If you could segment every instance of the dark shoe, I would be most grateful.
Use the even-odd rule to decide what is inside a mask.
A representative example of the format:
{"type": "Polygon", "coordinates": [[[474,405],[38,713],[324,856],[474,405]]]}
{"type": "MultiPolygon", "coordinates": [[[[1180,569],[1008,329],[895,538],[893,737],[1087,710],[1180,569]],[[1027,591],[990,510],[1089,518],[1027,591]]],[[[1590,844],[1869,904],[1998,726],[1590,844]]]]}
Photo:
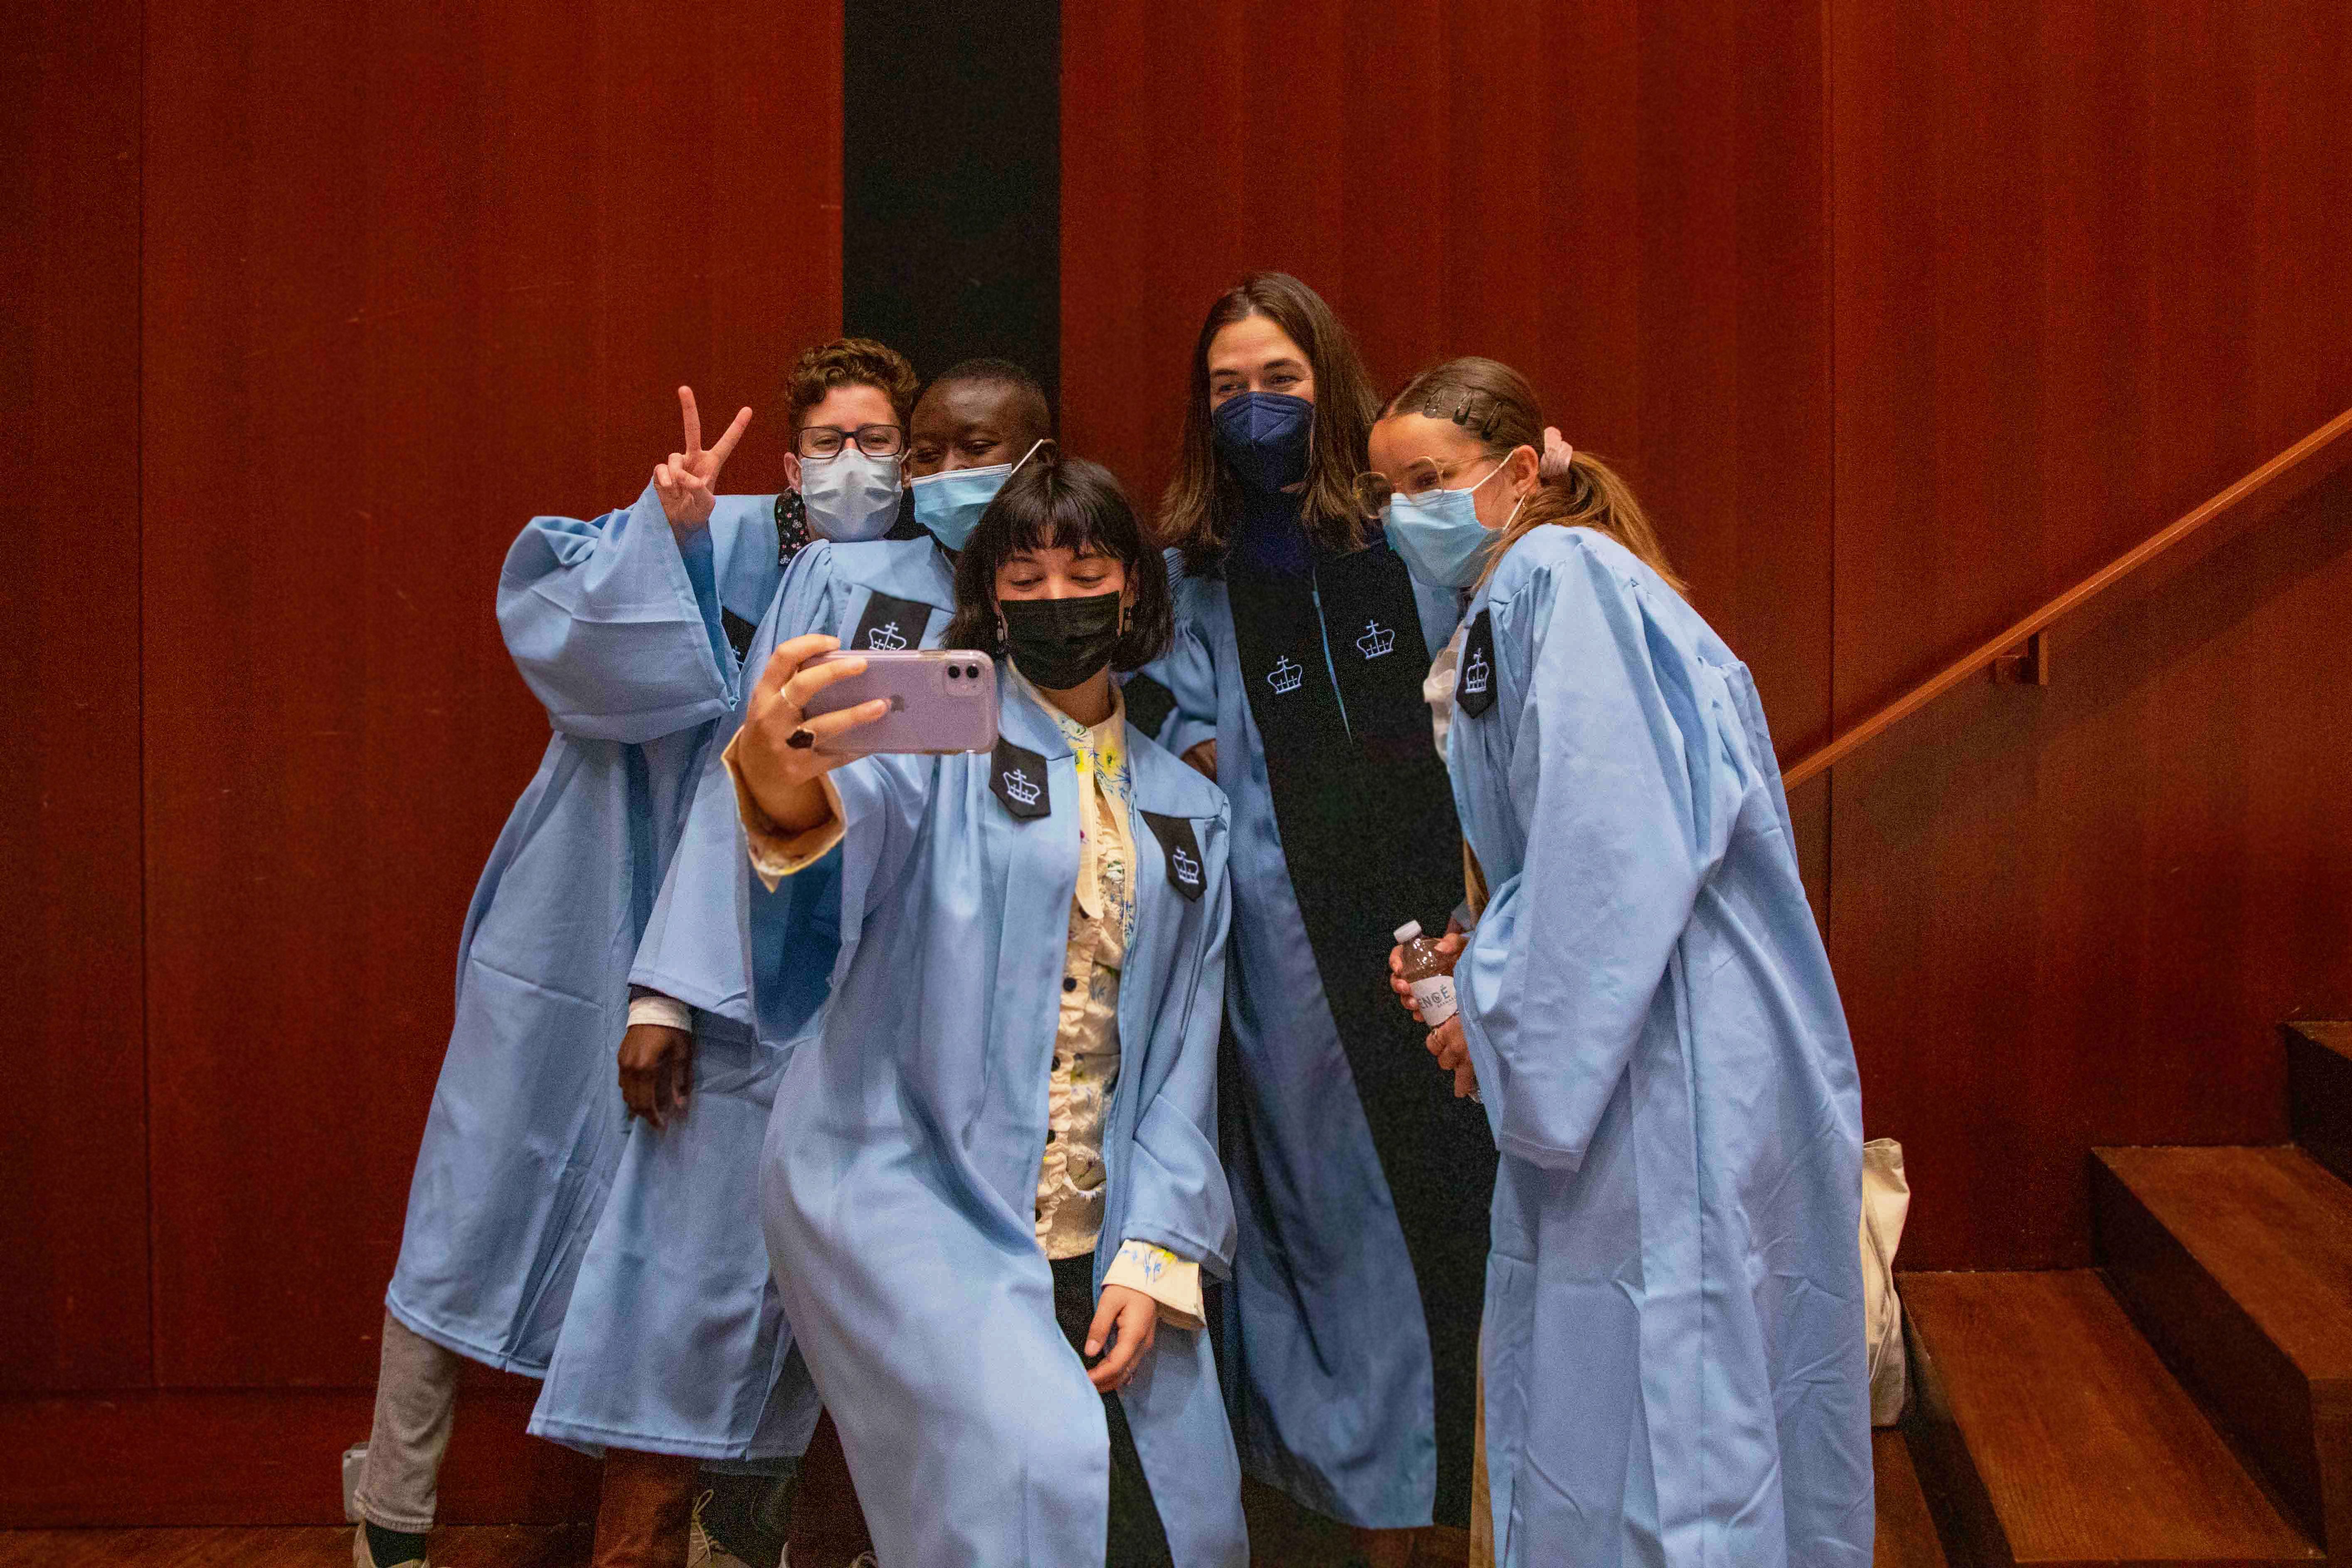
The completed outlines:
{"type": "MultiPolygon", "coordinates": [[[[371,1535],[372,1527],[363,1521],[355,1527],[352,1555],[354,1568],[431,1568],[420,1543],[412,1556],[405,1552],[380,1560],[374,1550],[371,1535]]],[[[402,1535],[392,1537],[404,1542],[414,1541],[421,1542],[424,1537],[402,1535]]]]}

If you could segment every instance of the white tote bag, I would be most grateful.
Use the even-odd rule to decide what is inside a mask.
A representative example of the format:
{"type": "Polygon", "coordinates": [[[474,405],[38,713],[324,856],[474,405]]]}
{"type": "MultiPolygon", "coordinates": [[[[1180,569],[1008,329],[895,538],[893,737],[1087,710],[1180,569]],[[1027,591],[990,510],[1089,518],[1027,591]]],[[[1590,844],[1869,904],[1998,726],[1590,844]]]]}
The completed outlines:
{"type": "Polygon", "coordinates": [[[1885,1138],[1864,1143],[1860,1239],[1864,1288],[1866,1341],[1873,1425],[1893,1426],[1900,1418],[1907,1394],[1907,1368],[1900,1302],[1895,1288],[1894,1263],[1910,1202],[1900,1143],[1885,1138]]]}

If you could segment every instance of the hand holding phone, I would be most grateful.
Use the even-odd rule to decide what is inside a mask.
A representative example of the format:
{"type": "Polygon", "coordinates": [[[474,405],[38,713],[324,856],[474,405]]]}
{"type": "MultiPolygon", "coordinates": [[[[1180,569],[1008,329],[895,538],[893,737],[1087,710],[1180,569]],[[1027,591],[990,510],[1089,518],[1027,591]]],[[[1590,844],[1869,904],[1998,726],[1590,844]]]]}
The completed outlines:
{"type": "Polygon", "coordinates": [[[858,672],[833,679],[811,695],[804,710],[807,720],[878,701],[886,704],[878,718],[832,732],[820,731],[814,748],[830,754],[853,756],[877,752],[935,753],[990,751],[998,739],[995,670],[992,658],[973,650],[931,649],[819,654],[801,667],[811,675],[852,661],[864,667],[858,672]]]}
{"type": "Polygon", "coordinates": [[[882,718],[888,705],[878,700],[812,717],[805,708],[825,688],[863,672],[862,659],[836,660],[829,668],[804,668],[807,663],[839,647],[838,640],[828,635],[809,633],[779,645],[751,687],[742,724],[728,751],[740,782],[771,822],[788,832],[800,832],[823,823],[831,810],[822,786],[822,775],[847,760],[844,755],[816,750],[817,740],[882,718]]]}

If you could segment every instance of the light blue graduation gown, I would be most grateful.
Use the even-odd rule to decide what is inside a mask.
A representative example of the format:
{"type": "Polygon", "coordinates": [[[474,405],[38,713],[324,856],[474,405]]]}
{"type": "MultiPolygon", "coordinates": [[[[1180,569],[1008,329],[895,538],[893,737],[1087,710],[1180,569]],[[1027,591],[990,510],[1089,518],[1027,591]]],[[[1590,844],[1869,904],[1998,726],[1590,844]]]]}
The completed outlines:
{"type": "MultiPolygon", "coordinates": [[[[1249,1473],[1325,1514],[1361,1527],[1406,1528],[1430,1524],[1436,1482],[1433,1378],[1427,1330],[1412,1262],[1370,1128],[1356,1096],[1330,1091],[1354,1079],[1303,922],[1276,818],[1264,745],[1244,691],[1229,596],[1221,579],[1183,574],[1176,552],[1168,552],[1177,633],[1171,653],[1148,669],[1176,699],[1160,739],[1178,757],[1203,740],[1219,740],[1218,781],[1232,802],[1234,905],[1225,1006],[1239,1056],[1235,1101],[1221,1108],[1255,1145],[1263,1182],[1234,1173],[1238,1251],[1223,1327],[1236,1440],[1249,1473]]],[[[1457,624],[1458,595],[1413,584],[1428,647],[1442,647],[1457,624]]]]}
{"type": "MultiPolygon", "coordinates": [[[[824,995],[837,946],[839,858],[831,857],[769,892],[747,875],[734,789],[719,755],[741,719],[740,710],[719,721],[678,846],[637,952],[630,980],[692,1005],[697,1042],[693,1087],[682,1116],[660,1131],[641,1121],[631,1125],[608,1203],[590,1241],[530,1431],[593,1453],[611,1446],[758,1467],[803,1451],[820,1409],[813,1384],[796,1356],[761,1236],[757,1201],[760,1152],[781,1073],[824,995]],[[761,956],[757,987],[746,956],[761,956]]],[[[743,668],[753,680],[781,641],[815,630],[849,641],[877,594],[931,608],[925,628],[900,627],[911,644],[935,647],[953,611],[949,559],[929,540],[811,544],[796,555],[755,635],[743,668]]]]}
{"type": "Polygon", "coordinates": [[[677,542],[650,488],[633,507],[590,521],[535,518],[510,548],[499,584],[497,612],[511,656],[555,729],[540,767],[499,835],[468,910],[460,942],[454,1026],[413,1178],[402,1249],[386,1300],[389,1311],[416,1333],[495,1367],[543,1373],[623,1143],[624,1113],[614,1062],[626,1012],[626,975],[715,722],[730,711],[738,673],[721,613],[755,616],[778,582],[772,511],[723,503],[709,525],[677,542]]]}
{"type": "Polygon", "coordinates": [[[1499,1562],[1505,1564],[1707,1563],[1758,1568],[1868,1564],[1873,1548],[1873,1483],[1858,1235],[1862,1133],[1854,1058],[1823,947],[1801,887],[1773,748],[1749,673],[1689,606],[1626,550],[1590,530],[1540,527],[1518,542],[1473,604],[1465,668],[1476,660],[1479,615],[1491,613],[1495,705],[1477,716],[1457,710],[1447,742],[1460,817],[1492,893],[1455,974],[1467,1041],[1500,1152],[1485,1332],[1486,1448],[1499,1562]]]}
{"type": "MultiPolygon", "coordinates": [[[[749,1028],[772,1046],[785,1047],[813,1016],[827,990],[837,930],[836,863],[829,859],[785,882],[773,895],[741,875],[742,848],[733,786],[719,756],[724,742],[709,749],[683,844],[633,968],[632,980],[749,1028]]],[[[780,643],[814,631],[835,636],[846,650],[877,595],[926,606],[931,613],[923,628],[890,626],[908,646],[938,647],[954,610],[952,561],[928,536],[921,540],[810,544],[795,557],[752,643],[745,666],[754,680],[780,643]]]]}
{"type": "MultiPolygon", "coordinates": [[[[993,756],[864,758],[835,772],[844,806],[841,950],[820,1033],[796,1051],[779,1092],[762,1165],[763,1215],[789,1314],[845,1447],[881,1562],[907,1565],[1101,1564],[1108,1521],[1108,1438],[1101,1401],[1055,1322],[1050,1268],[1034,1236],[1036,1184],[1047,1137],[1047,1093],[1079,853],[1077,775],[1057,724],[1001,671],[1001,722],[1007,741],[1042,757],[1049,816],[1021,820],[992,793],[993,756]]],[[[1118,1002],[1122,1063],[1103,1130],[1108,1190],[1096,1289],[1123,1237],[1158,1243],[1222,1276],[1230,1265],[1234,1220],[1214,1143],[1216,1053],[1228,905],[1228,815],[1215,788],[1129,729],[1138,905],[1118,1002]],[[1149,812],[1189,823],[1205,886],[1197,901],[1178,896],[1149,812]]],[[[1121,1398],[1179,1568],[1245,1568],[1238,1472],[1206,1334],[1165,1327],[1121,1398]]]]}

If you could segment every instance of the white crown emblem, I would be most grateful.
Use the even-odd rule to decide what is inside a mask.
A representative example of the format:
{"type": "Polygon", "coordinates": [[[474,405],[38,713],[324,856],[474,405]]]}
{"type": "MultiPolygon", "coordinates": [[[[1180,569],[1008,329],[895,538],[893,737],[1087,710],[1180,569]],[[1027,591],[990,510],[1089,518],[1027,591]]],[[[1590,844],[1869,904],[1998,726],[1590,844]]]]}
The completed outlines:
{"type": "Polygon", "coordinates": [[[1463,667],[1460,680],[1460,691],[1474,695],[1485,693],[1487,689],[1491,670],[1481,650],[1473,650],[1470,661],[1463,667]]]}
{"type": "Polygon", "coordinates": [[[1303,667],[1284,655],[1265,678],[1276,694],[1285,694],[1299,689],[1303,680],[1303,667]]]}
{"type": "Polygon", "coordinates": [[[867,646],[872,648],[889,650],[904,649],[906,641],[895,620],[869,630],[867,639],[867,646]]]}
{"type": "Polygon", "coordinates": [[[1368,620],[1366,633],[1355,642],[1366,661],[1388,655],[1394,649],[1396,633],[1391,629],[1383,627],[1375,619],[1368,620]]]}
{"type": "Polygon", "coordinates": [[[1174,849],[1171,858],[1171,863],[1180,880],[1189,886],[1199,885],[1202,868],[1199,863],[1181,845],[1174,849]]]}
{"type": "Polygon", "coordinates": [[[1003,775],[1003,782],[1008,796],[1024,805],[1034,805],[1039,797],[1040,788],[1036,783],[1029,779],[1023,770],[1016,768],[1003,775]]]}

